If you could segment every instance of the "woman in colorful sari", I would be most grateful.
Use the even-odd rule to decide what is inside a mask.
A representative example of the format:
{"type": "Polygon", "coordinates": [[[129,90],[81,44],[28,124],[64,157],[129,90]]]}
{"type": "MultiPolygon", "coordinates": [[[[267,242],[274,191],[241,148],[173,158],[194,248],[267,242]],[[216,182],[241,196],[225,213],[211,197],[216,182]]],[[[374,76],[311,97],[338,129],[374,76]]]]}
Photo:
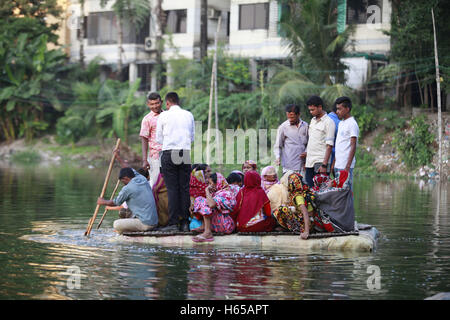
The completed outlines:
{"type": "Polygon", "coordinates": [[[237,195],[235,208],[231,215],[236,223],[236,227],[239,232],[271,232],[276,224],[271,215],[270,202],[265,192],[261,187],[261,178],[257,171],[251,170],[246,172],[244,178],[244,186],[237,195]]]}
{"type": "Polygon", "coordinates": [[[202,224],[202,217],[198,214],[194,214],[192,211],[194,206],[195,198],[202,197],[206,198],[206,191],[205,191],[208,186],[208,180],[211,173],[211,169],[208,165],[204,164],[197,164],[194,168],[191,173],[190,182],[190,195],[191,205],[190,210],[191,214],[190,221],[190,231],[197,231],[201,228],[202,224]]]}
{"type": "Polygon", "coordinates": [[[302,176],[298,173],[293,173],[289,176],[288,183],[288,189],[290,202],[288,206],[281,206],[272,213],[282,227],[294,232],[300,232],[301,239],[307,239],[310,232],[335,232],[339,233],[354,230],[354,213],[351,193],[349,196],[348,174],[344,173],[333,180],[328,180],[323,177],[319,177],[315,180],[326,186],[318,185],[315,187],[322,191],[313,192],[303,181],[302,176]]]}
{"type": "Polygon", "coordinates": [[[262,181],[261,186],[266,193],[267,194],[268,193],[270,188],[279,182],[277,175],[276,168],[272,166],[268,166],[262,169],[261,173],[262,181]]]}
{"type": "Polygon", "coordinates": [[[283,205],[274,210],[273,215],[280,226],[290,231],[300,233],[302,239],[308,239],[311,227],[310,218],[310,213],[312,216],[314,209],[311,202],[314,200],[313,192],[309,189],[308,185],[303,182],[302,176],[298,173],[294,172],[288,176],[289,205],[283,205]]]}
{"type": "Polygon", "coordinates": [[[236,195],[234,189],[229,186],[222,174],[218,173],[214,173],[209,178],[209,186],[205,189],[206,197],[198,197],[195,199],[193,212],[202,216],[204,223],[203,232],[192,239],[195,242],[209,242],[214,241],[212,232],[231,234],[235,228],[235,224],[230,214],[233,210],[236,204],[236,195]]]}
{"type": "Polygon", "coordinates": [[[288,178],[294,171],[288,170],[280,179],[279,183],[273,185],[268,192],[267,195],[270,201],[270,205],[272,210],[272,212],[276,209],[283,205],[288,206],[289,204],[288,178]]]}

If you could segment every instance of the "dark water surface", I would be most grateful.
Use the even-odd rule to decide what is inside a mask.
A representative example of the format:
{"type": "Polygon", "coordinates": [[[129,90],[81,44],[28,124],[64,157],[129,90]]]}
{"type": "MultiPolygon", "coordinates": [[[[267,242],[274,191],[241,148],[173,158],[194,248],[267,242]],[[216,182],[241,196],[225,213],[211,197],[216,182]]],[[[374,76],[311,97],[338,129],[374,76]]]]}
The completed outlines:
{"type": "MultiPolygon", "coordinates": [[[[83,236],[87,223],[93,212],[104,181],[104,170],[71,168],[0,167],[0,299],[423,299],[440,292],[450,291],[450,230],[448,184],[433,184],[424,182],[356,177],[354,190],[357,221],[376,226],[381,233],[376,251],[369,254],[317,252],[306,254],[281,249],[262,250],[251,247],[217,247],[210,245],[187,248],[172,248],[134,244],[119,244],[109,241],[113,236],[112,223],[118,213],[109,213],[100,230],[93,229],[91,238],[87,239],[83,236]],[[372,285],[373,268],[380,268],[379,288],[372,285]]],[[[106,193],[108,198],[116,182],[112,178],[106,193]]],[[[118,177],[114,170],[112,177],[118,177]]]]}

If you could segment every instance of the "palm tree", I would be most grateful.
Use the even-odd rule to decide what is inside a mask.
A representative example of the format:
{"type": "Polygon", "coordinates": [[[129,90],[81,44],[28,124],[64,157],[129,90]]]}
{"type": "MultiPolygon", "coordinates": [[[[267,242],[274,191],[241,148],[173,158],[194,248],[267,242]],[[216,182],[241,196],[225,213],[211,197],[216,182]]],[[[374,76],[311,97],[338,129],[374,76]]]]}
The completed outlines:
{"type": "Polygon", "coordinates": [[[317,82],[321,84],[330,85],[337,83],[343,83],[345,79],[344,74],[346,67],[341,61],[344,56],[347,47],[349,43],[349,38],[354,29],[350,24],[343,33],[337,33],[337,0],[282,0],[282,3],[290,9],[283,11],[280,23],[281,33],[285,39],[291,51],[292,57],[300,59],[304,66],[306,65],[310,72],[316,73],[317,82]]]}
{"type": "MultiPolygon", "coordinates": [[[[139,30],[147,20],[150,14],[150,0],[115,0],[114,5],[113,3],[112,8],[117,18],[118,23],[117,27],[118,31],[118,69],[117,73],[120,75],[122,69],[123,63],[122,56],[124,51],[123,48],[123,26],[125,22],[127,22],[135,26],[136,26],[136,30],[139,30]]],[[[100,4],[103,8],[109,0],[101,0],[100,4]]]]}

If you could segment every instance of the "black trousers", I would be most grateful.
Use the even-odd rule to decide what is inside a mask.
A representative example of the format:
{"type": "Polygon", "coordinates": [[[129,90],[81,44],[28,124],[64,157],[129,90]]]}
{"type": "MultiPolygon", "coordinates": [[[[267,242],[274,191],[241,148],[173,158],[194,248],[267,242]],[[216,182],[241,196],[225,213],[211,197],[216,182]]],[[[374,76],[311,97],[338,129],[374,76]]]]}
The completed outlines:
{"type": "Polygon", "coordinates": [[[181,223],[189,223],[189,217],[190,199],[189,188],[191,169],[190,150],[167,150],[162,152],[161,159],[161,170],[168,193],[168,202],[169,218],[168,225],[175,225],[181,223]]]}
{"type": "MultiPolygon", "coordinates": [[[[320,172],[318,172],[322,164],[322,162],[318,163],[316,163],[315,162],[314,167],[310,168],[306,167],[305,170],[305,181],[310,188],[314,187],[314,183],[313,179],[315,175],[319,173],[320,172]]],[[[327,168],[327,174],[330,175],[330,165],[328,165],[327,168]]]]}

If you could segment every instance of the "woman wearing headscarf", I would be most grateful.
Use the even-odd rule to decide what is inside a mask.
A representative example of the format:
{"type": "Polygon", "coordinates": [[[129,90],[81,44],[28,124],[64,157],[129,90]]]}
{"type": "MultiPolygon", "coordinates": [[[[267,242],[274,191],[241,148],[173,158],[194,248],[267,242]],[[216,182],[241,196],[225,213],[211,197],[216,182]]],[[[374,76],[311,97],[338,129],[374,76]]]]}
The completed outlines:
{"type": "Polygon", "coordinates": [[[272,210],[273,211],[278,208],[282,205],[288,206],[289,204],[288,180],[289,175],[293,173],[295,171],[289,170],[281,177],[279,183],[273,185],[268,192],[267,195],[270,201],[270,205],[272,210]]]}
{"type": "Polygon", "coordinates": [[[261,187],[261,178],[257,171],[251,170],[244,174],[244,186],[237,195],[236,200],[236,205],[234,210],[231,214],[236,223],[236,227],[239,232],[271,232],[276,224],[271,215],[270,202],[265,192],[261,187]]]}
{"type": "Polygon", "coordinates": [[[194,203],[193,212],[199,214],[203,217],[204,225],[202,233],[191,239],[195,242],[210,242],[214,240],[212,232],[224,233],[228,234],[233,232],[235,228],[235,224],[230,214],[233,210],[236,204],[236,195],[232,188],[231,189],[222,174],[218,173],[214,173],[209,178],[209,186],[205,189],[206,197],[197,197],[194,203]]]}
{"type": "Polygon", "coordinates": [[[280,226],[291,231],[300,233],[303,240],[308,238],[311,226],[309,214],[313,214],[314,211],[312,201],[314,200],[314,196],[308,185],[303,182],[302,176],[298,173],[294,172],[288,176],[289,205],[283,205],[274,210],[273,214],[280,226]]]}
{"type": "Polygon", "coordinates": [[[276,170],[274,166],[268,166],[262,169],[261,173],[262,181],[261,186],[266,193],[268,193],[270,188],[276,184],[279,183],[276,170]]]}
{"type": "Polygon", "coordinates": [[[189,190],[191,203],[190,210],[191,214],[190,221],[190,230],[195,231],[202,229],[202,219],[201,215],[192,213],[192,210],[194,206],[195,199],[199,197],[206,197],[206,193],[205,191],[208,186],[208,182],[209,176],[211,172],[211,168],[206,164],[196,164],[191,173],[190,182],[189,186],[191,186],[189,190]]]}
{"type": "Polygon", "coordinates": [[[255,161],[251,160],[248,160],[244,162],[242,166],[242,171],[244,174],[244,176],[246,172],[252,170],[257,170],[257,163],[255,161]]]}
{"type": "Polygon", "coordinates": [[[339,232],[353,231],[354,227],[354,216],[353,203],[349,201],[348,193],[349,187],[345,173],[333,180],[328,180],[323,177],[318,177],[317,182],[320,181],[327,186],[316,186],[320,191],[315,192],[308,187],[299,173],[291,173],[288,179],[289,204],[281,206],[272,213],[277,221],[282,227],[294,232],[299,232],[302,239],[308,239],[310,231],[323,232],[339,232]]]}

